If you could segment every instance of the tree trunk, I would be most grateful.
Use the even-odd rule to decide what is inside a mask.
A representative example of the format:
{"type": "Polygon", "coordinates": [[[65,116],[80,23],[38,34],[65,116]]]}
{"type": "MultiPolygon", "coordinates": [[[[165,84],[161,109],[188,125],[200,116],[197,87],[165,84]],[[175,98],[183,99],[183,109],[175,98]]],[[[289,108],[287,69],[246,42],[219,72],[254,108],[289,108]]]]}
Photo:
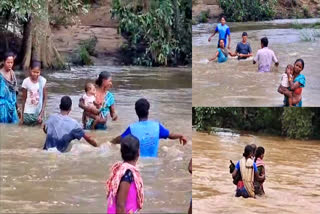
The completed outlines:
{"type": "Polygon", "coordinates": [[[26,25],[24,29],[23,38],[23,46],[24,50],[23,57],[23,61],[22,65],[24,70],[29,69],[32,61],[36,60],[41,62],[43,68],[50,69],[58,69],[64,67],[64,62],[60,55],[54,46],[52,40],[52,36],[50,27],[49,23],[48,4],[48,0],[44,1],[44,8],[42,12],[34,12],[26,25]]]}

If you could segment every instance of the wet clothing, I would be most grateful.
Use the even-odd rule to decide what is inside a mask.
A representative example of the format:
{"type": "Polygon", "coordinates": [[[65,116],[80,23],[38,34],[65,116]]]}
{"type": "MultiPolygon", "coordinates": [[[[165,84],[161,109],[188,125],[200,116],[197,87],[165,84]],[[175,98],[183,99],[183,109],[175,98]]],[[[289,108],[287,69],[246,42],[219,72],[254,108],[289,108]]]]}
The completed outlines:
{"type": "Polygon", "coordinates": [[[121,136],[123,138],[128,135],[131,134],[139,139],[140,145],[140,156],[143,157],[157,157],[159,144],[159,139],[165,139],[169,137],[169,130],[164,127],[163,125],[158,122],[149,120],[145,121],[142,121],[131,124],[121,136]]]}
{"type": "Polygon", "coordinates": [[[270,72],[272,63],[273,62],[277,63],[278,61],[273,51],[267,47],[265,47],[263,48],[258,50],[257,54],[254,58],[254,61],[258,63],[258,71],[261,72],[270,72]]]}
{"type": "Polygon", "coordinates": [[[58,114],[52,114],[45,123],[45,127],[47,132],[47,135],[43,150],[44,149],[47,150],[47,149],[55,147],[61,152],[65,152],[67,149],[69,145],[72,140],[76,139],[80,140],[85,134],[84,130],[78,122],[70,117],[66,115],[58,114]]]}
{"type": "Polygon", "coordinates": [[[127,213],[131,212],[135,213],[143,207],[144,195],[143,185],[143,181],[139,171],[136,167],[128,163],[124,162],[118,162],[112,166],[110,176],[106,183],[108,205],[107,206],[107,213],[116,213],[117,195],[119,187],[121,182],[126,182],[130,183],[130,187],[127,198],[125,208],[127,213]]]}
{"type": "Polygon", "coordinates": [[[256,165],[251,158],[245,159],[245,157],[244,157],[239,161],[237,162],[236,167],[237,170],[240,171],[241,175],[241,180],[237,182],[236,197],[238,197],[242,196],[246,198],[249,197],[253,197],[255,196],[253,183],[254,181],[254,173],[258,170],[256,165]]]}
{"type": "MultiPolygon", "coordinates": [[[[255,181],[254,181],[255,194],[260,195],[266,194],[264,193],[263,182],[255,181]]],[[[261,158],[257,158],[256,163],[259,175],[261,176],[262,174],[263,169],[265,169],[265,166],[263,160],[261,158]]]]}
{"type": "MultiPolygon", "coordinates": [[[[293,83],[298,82],[300,83],[300,87],[293,92],[301,94],[302,92],[302,88],[304,88],[306,83],[306,80],[304,75],[303,74],[299,74],[293,81],[293,83]]],[[[284,106],[289,106],[288,99],[285,95],[284,98],[284,106]]],[[[298,107],[302,107],[302,97],[300,101],[298,104],[293,105],[293,106],[298,107]]]]}
{"type": "Polygon", "coordinates": [[[14,73],[12,71],[11,73],[12,81],[8,81],[3,75],[0,71],[0,123],[11,123],[16,124],[20,121],[19,120],[16,107],[17,97],[18,88],[17,87],[17,81],[14,73]]]}
{"type": "Polygon", "coordinates": [[[289,86],[288,77],[286,73],[284,73],[283,75],[282,73],[281,79],[281,83],[280,83],[283,87],[288,88],[289,86]]]}
{"type": "Polygon", "coordinates": [[[23,116],[23,123],[24,125],[33,126],[39,125],[38,120],[39,115],[37,114],[30,114],[24,113],[23,116]]]}
{"type": "Polygon", "coordinates": [[[230,36],[230,29],[226,24],[222,25],[220,22],[216,27],[215,29],[216,30],[214,31],[219,33],[218,48],[219,46],[219,42],[222,38],[224,41],[225,47],[227,47],[227,37],[230,36]]]}
{"type": "MultiPolygon", "coordinates": [[[[252,50],[250,44],[248,43],[242,44],[244,43],[240,42],[237,44],[236,51],[238,53],[243,54],[247,54],[252,53],[252,50]]],[[[239,61],[241,59],[245,59],[248,57],[242,57],[238,56],[239,61]]]]}
{"type": "MultiPolygon", "coordinates": [[[[104,101],[100,110],[101,113],[100,114],[102,118],[107,118],[107,117],[110,112],[111,106],[114,105],[115,102],[113,94],[111,92],[107,92],[107,93],[105,97],[104,101]]],[[[90,118],[88,118],[88,119],[85,126],[86,129],[92,129],[92,124],[93,126],[94,119],[90,118]]],[[[96,125],[95,129],[98,129],[103,130],[107,129],[107,128],[106,124],[102,124],[100,123],[96,125]]]]}
{"type": "Polygon", "coordinates": [[[226,48],[223,49],[219,48],[218,49],[218,53],[219,51],[218,58],[218,63],[222,63],[227,61],[228,57],[228,52],[226,48]]]}

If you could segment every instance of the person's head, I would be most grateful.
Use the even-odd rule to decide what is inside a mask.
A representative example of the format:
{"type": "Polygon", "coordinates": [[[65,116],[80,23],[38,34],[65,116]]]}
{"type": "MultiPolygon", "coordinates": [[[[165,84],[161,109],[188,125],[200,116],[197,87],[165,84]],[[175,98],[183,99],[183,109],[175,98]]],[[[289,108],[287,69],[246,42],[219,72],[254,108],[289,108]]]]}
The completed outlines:
{"type": "Polygon", "coordinates": [[[289,64],[288,64],[286,68],[286,72],[287,71],[289,70],[291,75],[293,74],[293,69],[294,69],[293,65],[289,64]]]}
{"type": "Polygon", "coordinates": [[[5,52],[4,63],[4,70],[8,71],[12,70],[14,64],[15,54],[12,52],[7,52],[6,54],[5,52]]]}
{"type": "Polygon", "coordinates": [[[85,91],[87,95],[94,96],[96,95],[96,89],[94,84],[89,82],[85,84],[85,91]]]}
{"type": "Polygon", "coordinates": [[[100,73],[98,79],[96,81],[96,85],[100,88],[104,88],[108,89],[112,87],[112,81],[111,74],[109,72],[105,71],[104,71],[100,73]]]}
{"type": "Polygon", "coordinates": [[[147,99],[142,98],[138,100],[137,100],[135,104],[135,109],[136,113],[139,118],[139,119],[143,119],[148,118],[149,111],[150,105],[147,99]]]}
{"type": "Polygon", "coordinates": [[[225,16],[221,16],[220,18],[220,22],[223,26],[226,22],[226,17],[225,16]]]}
{"type": "Polygon", "coordinates": [[[39,61],[33,61],[31,62],[30,73],[30,77],[33,81],[37,81],[39,76],[40,76],[41,71],[40,70],[41,66],[41,62],[39,61]]]}
{"type": "Polygon", "coordinates": [[[264,155],[265,151],[263,147],[258,147],[256,151],[255,160],[256,162],[257,158],[263,159],[264,157],[264,155]]]}
{"type": "Polygon", "coordinates": [[[248,36],[247,32],[243,32],[242,35],[242,40],[245,44],[247,41],[248,36]]]}
{"type": "Polygon", "coordinates": [[[263,37],[261,40],[261,46],[262,48],[267,47],[268,47],[268,38],[267,37],[263,37]]]}
{"type": "Polygon", "coordinates": [[[253,154],[251,155],[255,156],[255,154],[257,147],[255,144],[251,144],[252,150],[253,150],[253,154]]]}
{"type": "Polygon", "coordinates": [[[221,39],[219,41],[219,48],[224,48],[225,46],[224,47],[225,43],[224,45],[224,41],[225,40],[221,39]]]}
{"type": "Polygon", "coordinates": [[[60,106],[60,110],[63,111],[70,112],[71,110],[72,105],[72,101],[70,97],[68,96],[63,96],[61,99],[60,106]]]}
{"type": "Polygon", "coordinates": [[[125,162],[134,161],[138,160],[140,154],[139,149],[140,151],[140,144],[138,138],[130,134],[120,140],[121,150],[120,148],[122,158],[125,162]]]}
{"type": "Polygon", "coordinates": [[[251,158],[253,154],[253,150],[251,145],[246,145],[245,149],[244,150],[243,156],[246,158],[251,158]]]}
{"type": "Polygon", "coordinates": [[[300,73],[304,68],[304,63],[303,59],[297,59],[294,64],[294,73],[296,74],[300,74],[300,73]]]}

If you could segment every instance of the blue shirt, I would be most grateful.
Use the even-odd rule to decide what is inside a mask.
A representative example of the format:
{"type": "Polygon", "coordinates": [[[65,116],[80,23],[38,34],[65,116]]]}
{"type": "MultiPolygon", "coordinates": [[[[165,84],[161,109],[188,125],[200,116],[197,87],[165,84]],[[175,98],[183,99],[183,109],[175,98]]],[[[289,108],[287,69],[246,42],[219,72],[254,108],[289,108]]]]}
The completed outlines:
{"type": "Polygon", "coordinates": [[[54,114],[49,117],[49,119],[45,122],[45,126],[47,133],[47,135],[43,150],[44,149],[47,150],[47,149],[56,147],[60,152],[65,152],[68,147],[68,146],[72,140],[76,139],[80,140],[84,135],[85,133],[83,129],[79,123],[77,121],[66,115],[58,114],[54,114]]]}
{"type": "Polygon", "coordinates": [[[158,122],[154,121],[148,121],[141,121],[130,125],[121,136],[123,138],[129,134],[131,134],[139,139],[140,145],[140,156],[143,157],[157,157],[159,143],[159,139],[165,139],[169,137],[169,130],[164,127],[163,125],[158,122]]]}
{"type": "Polygon", "coordinates": [[[218,58],[218,63],[222,63],[227,61],[228,57],[228,55],[226,55],[222,52],[221,48],[218,48],[218,53],[219,51],[218,58]]]}
{"type": "MultiPolygon", "coordinates": [[[[240,161],[238,161],[235,167],[239,172],[240,170],[240,161]]],[[[257,172],[258,171],[255,161],[253,164],[254,172],[257,172]]]]}
{"type": "MultiPolygon", "coordinates": [[[[251,47],[249,43],[244,44],[241,42],[240,41],[237,45],[236,50],[237,53],[244,54],[248,54],[252,52],[252,51],[251,47]]],[[[238,59],[246,59],[246,57],[238,57],[238,59]]]]}
{"type": "Polygon", "coordinates": [[[218,32],[219,34],[218,46],[219,46],[219,42],[222,38],[224,40],[225,48],[227,45],[227,36],[230,35],[230,28],[225,24],[226,25],[222,25],[220,22],[216,27],[215,32],[218,32]]]}

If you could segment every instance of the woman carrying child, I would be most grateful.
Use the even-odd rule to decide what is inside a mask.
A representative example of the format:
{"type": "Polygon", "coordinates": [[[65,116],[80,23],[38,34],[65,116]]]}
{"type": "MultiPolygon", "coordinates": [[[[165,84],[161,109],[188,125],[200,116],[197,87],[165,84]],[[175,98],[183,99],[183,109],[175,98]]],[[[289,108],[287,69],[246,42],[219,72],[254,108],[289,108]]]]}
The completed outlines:
{"type": "Polygon", "coordinates": [[[108,127],[106,125],[108,113],[111,117],[113,121],[117,120],[117,116],[115,112],[115,109],[114,104],[115,102],[113,94],[108,90],[112,87],[112,80],[111,76],[109,72],[104,71],[99,74],[98,80],[97,78],[96,83],[96,101],[95,101],[97,105],[101,106],[101,109],[93,108],[90,106],[85,105],[84,99],[80,97],[79,103],[79,107],[83,109],[85,111],[91,114],[96,115],[101,115],[101,119],[99,121],[98,120],[96,126],[94,123],[95,119],[91,118],[88,119],[84,125],[86,129],[100,129],[104,130],[108,127]]]}
{"type": "Polygon", "coordinates": [[[20,124],[29,125],[33,126],[42,124],[44,117],[44,112],[47,100],[46,79],[40,75],[41,73],[40,69],[42,64],[38,61],[33,61],[29,73],[30,76],[24,79],[22,85],[22,113],[21,117],[20,124]]]}
{"type": "Polygon", "coordinates": [[[121,155],[124,162],[119,162],[114,164],[111,169],[110,177],[107,181],[106,185],[107,191],[107,199],[108,203],[107,208],[107,213],[135,213],[141,209],[142,209],[144,197],[143,182],[139,171],[136,166],[138,160],[140,155],[139,151],[140,147],[139,140],[132,135],[128,135],[121,139],[121,155]]]}

